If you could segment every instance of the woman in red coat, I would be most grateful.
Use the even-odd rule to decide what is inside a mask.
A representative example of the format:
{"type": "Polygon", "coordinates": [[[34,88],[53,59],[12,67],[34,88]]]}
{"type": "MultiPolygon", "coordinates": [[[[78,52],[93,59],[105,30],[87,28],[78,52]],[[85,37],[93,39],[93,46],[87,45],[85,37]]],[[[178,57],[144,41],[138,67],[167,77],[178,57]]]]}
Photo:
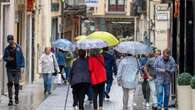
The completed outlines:
{"type": "Polygon", "coordinates": [[[102,110],[103,105],[104,93],[104,87],[106,79],[106,71],[104,65],[104,60],[103,56],[99,54],[98,50],[93,50],[92,54],[88,58],[89,71],[90,73],[91,81],[93,89],[93,100],[94,110],[97,110],[98,106],[97,108],[97,98],[99,94],[99,110],[102,110]]]}

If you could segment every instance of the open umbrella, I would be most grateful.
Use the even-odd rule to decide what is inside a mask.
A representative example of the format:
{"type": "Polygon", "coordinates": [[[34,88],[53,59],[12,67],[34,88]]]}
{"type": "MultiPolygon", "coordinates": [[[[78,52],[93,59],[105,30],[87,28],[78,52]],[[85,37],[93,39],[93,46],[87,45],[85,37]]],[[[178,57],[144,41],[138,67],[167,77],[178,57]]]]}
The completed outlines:
{"type": "Polygon", "coordinates": [[[114,46],[118,44],[119,42],[114,35],[111,34],[107,32],[102,31],[98,31],[96,32],[95,32],[89,35],[87,39],[97,39],[102,40],[108,44],[108,46],[114,46]]]}
{"type": "Polygon", "coordinates": [[[135,55],[140,54],[144,54],[150,52],[152,52],[152,49],[146,45],[142,43],[135,41],[124,41],[126,42],[122,42],[115,47],[114,49],[119,52],[122,53],[126,53],[135,55]]]}
{"type": "Polygon", "coordinates": [[[53,44],[55,48],[61,49],[65,51],[74,51],[75,47],[73,43],[71,41],[64,39],[59,39],[57,40],[53,43],[53,44]]]}
{"type": "Polygon", "coordinates": [[[87,39],[87,40],[78,41],[76,44],[76,47],[79,49],[95,49],[107,47],[107,45],[104,41],[100,40],[91,40],[87,39]]]}
{"type": "Polygon", "coordinates": [[[85,35],[82,35],[78,36],[74,39],[77,41],[79,41],[87,39],[87,36],[85,35]]]}

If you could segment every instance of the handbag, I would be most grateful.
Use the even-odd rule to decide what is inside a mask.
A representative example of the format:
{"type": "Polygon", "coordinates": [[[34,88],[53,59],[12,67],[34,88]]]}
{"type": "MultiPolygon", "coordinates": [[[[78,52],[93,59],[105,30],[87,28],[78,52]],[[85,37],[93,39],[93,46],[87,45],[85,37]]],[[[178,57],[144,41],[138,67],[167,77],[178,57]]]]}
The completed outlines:
{"type": "Polygon", "coordinates": [[[57,70],[55,64],[54,56],[52,54],[53,63],[54,69],[54,73],[52,74],[53,76],[57,76],[58,71],[57,70]]]}
{"type": "Polygon", "coordinates": [[[62,84],[62,81],[61,74],[57,74],[54,79],[54,84],[62,84]]]}

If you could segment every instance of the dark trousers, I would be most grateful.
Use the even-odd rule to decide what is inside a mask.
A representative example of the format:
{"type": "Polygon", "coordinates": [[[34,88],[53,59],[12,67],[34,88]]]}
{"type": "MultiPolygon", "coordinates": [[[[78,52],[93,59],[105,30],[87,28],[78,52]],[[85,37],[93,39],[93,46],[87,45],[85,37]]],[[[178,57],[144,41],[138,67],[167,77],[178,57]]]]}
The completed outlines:
{"type": "Polygon", "coordinates": [[[112,86],[113,80],[114,79],[110,79],[106,81],[106,84],[105,91],[108,95],[109,94],[112,86]]]}
{"type": "Polygon", "coordinates": [[[19,82],[21,74],[21,71],[20,70],[12,69],[7,69],[7,73],[8,83],[7,82],[8,89],[8,93],[9,99],[11,102],[13,94],[12,89],[14,84],[15,92],[15,99],[18,100],[19,90],[19,86],[20,88],[19,82]]]}
{"type": "Polygon", "coordinates": [[[91,83],[87,91],[88,100],[92,101],[93,97],[93,89],[91,83]]]}
{"type": "Polygon", "coordinates": [[[93,101],[94,109],[97,109],[97,98],[99,94],[99,107],[103,107],[104,91],[104,89],[105,83],[99,83],[101,84],[93,85],[93,101]]]}
{"type": "Polygon", "coordinates": [[[86,94],[89,87],[89,84],[87,83],[79,83],[81,84],[77,84],[72,87],[73,89],[72,94],[73,92],[73,100],[74,98],[73,106],[77,106],[79,103],[79,110],[84,110],[84,104],[85,94],[86,94]]]}
{"type": "Polygon", "coordinates": [[[150,89],[149,82],[146,80],[144,80],[142,84],[142,90],[144,98],[146,101],[147,102],[149,103],[150,99],[150,89]]]}
{"type": "Polygon", "coordinates": [[[63,80],[63,81],[67,80],[64,78],[63,72],[63,68],[65,72],[65,69],[64,65],[59,65],[60,73],[63,80]]]}

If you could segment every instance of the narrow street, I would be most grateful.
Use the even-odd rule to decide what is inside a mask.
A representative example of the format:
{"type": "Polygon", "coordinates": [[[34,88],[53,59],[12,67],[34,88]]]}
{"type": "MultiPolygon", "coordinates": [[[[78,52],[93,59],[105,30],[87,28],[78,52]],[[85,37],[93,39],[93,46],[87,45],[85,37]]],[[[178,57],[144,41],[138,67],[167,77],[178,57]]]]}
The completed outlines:
{"type": "MultiPolygon", "coordinates": [[[[44,96],[43,91],[43,87],[42,80],[40,80],[34,83],[35,84],[25,86],[21,92],[20,93],[20,104],[16,106],[10,106],[12,107],[7,106],[8,101],[8,97],[7,96],[3,96],[0,104],[0,110],[64,110],[65,98],[67,91],[67,86],[59,86],[54,90],[50,96],[46,97],[44,96]]],[[[110,100],[105,100],[104,105],[104,110],[122,110],[122,90],[116,83],[116,81],[114,81],[114,82],[110,96],[111,96],[110,100]]],[[[143,98],[141,90],[141,87],[139,86],[137,91],[138,91],[136,95],[135,96],[134,109],[132,110],[151,110],[151,108],[145,108],[143,104],[143,98]]],[[[68,97],[68,101],[66,110],[73,110],[72,104],[73,102],[72,98],[72,94],[71,89],[70,89],[68,97]]],[[[85,105],[86,110],[93,110],[93,106],[88,103],[86,100],[85,105]]],[[[174,109],[169,109],[172,110],[176,110],[174,109]]]]}

